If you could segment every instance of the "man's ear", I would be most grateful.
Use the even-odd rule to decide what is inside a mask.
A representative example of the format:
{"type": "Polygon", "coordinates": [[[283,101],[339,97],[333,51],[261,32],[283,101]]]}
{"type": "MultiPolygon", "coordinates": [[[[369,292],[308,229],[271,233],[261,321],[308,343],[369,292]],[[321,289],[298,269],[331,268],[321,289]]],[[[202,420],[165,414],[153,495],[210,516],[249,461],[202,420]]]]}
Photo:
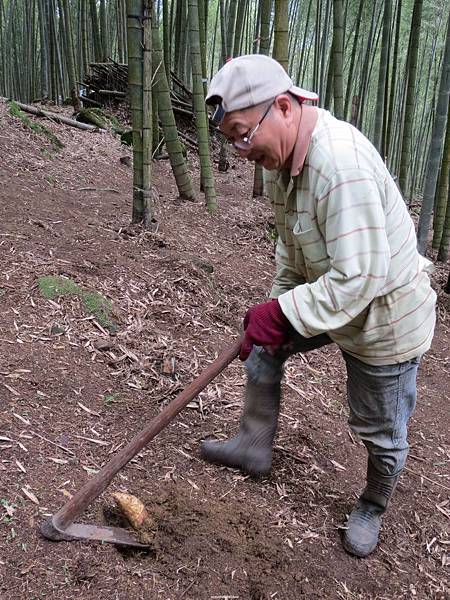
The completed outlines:
{"type": "Polygon", "coordinates": [[[293,102],[291,97],[287,94],[282,94],[276,97],[275,103],[282,113],[284,118],[291,119],[293,111],[293,102]]]}

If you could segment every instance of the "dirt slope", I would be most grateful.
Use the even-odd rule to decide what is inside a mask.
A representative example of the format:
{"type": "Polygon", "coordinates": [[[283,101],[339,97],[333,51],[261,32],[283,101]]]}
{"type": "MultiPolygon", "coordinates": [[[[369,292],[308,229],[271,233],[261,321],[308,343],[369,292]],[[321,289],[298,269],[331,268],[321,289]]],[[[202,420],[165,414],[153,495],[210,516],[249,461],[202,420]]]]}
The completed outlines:
{"type": "MultiPolygon", "coordinates": [[[[411,424],[411,456],[383,530],[380,547],[368,560],[358,560],[342,552],[339,531],[363,484],[365,452],[346,427],[345,371],[338,349],[332,347],[293,359],[286,368],[285,395],[272,475],[256,483],[233,471],[205,465],[199,458],[198,444],[206,435],[227,436],[236,429],[240,413],[243,369],[237,360],[116,477],[109,489],[84,514],[84,521],[104,522],[112,491],[128,491],[142,498],[159,523],[155,546],[151,553],[125,552],[108,545],[48,542],[39,535],[38,526],[51,514],[210,362],[220,349],[236,337],[246,307],[265,298],[273,271],[273,244],[267,231],[272,217],[266,201],[250,199],[251,169],[238,163],[226,174],[218,174],[219,212],[210,218],[201,201],[180,204],[167,163],[155,165],[157,232],[150,235],[130,226],[131,169],[119,160],[130,153],[108,134],[92,134],[48,124],[65,145],[57,154],[47,142],[10,117],[4,104],[0,104],[0,248],[2,260],[0,287],[0,600],[97,599],[117,600],[238,598],[244,600],[436,598],[449,598],[449,429],[450,365],[448,347],[450,301],[440,294],[439,323],[432,350],[424,358],[420,374],[418,407],[411,424]],[[77,283],[80,293],[46,300],[38,285],[42,277],[63,275],[77,283]],[[98,292],[112,302],[112,313],[102,322],[82,305],[85,294],[98,292]]],[[[444,268],[435,273],[436,289],[444,282],[444,268]]],[[[195,157],[190,157],[192,170],[198,172],[195,157]]]]}

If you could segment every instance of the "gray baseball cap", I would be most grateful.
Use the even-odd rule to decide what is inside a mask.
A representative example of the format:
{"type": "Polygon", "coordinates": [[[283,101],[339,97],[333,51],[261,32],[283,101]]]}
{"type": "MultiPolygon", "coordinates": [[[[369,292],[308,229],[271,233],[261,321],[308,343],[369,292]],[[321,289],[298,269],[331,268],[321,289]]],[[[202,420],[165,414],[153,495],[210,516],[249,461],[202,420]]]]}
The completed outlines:
{"type": "Polygon", "coordinates": [[[305,90],[294,85],[291,79],[282,66],[275,60],[267,56],[259,54],[241,56],[230,60],[216,74],[211,81],[205,103],[214,105],[220,104],[224,113],[242,109],[262,103],[275,97],[280,94],[288,92],[302,101],[318,101],[318,94],[305,90]]]}

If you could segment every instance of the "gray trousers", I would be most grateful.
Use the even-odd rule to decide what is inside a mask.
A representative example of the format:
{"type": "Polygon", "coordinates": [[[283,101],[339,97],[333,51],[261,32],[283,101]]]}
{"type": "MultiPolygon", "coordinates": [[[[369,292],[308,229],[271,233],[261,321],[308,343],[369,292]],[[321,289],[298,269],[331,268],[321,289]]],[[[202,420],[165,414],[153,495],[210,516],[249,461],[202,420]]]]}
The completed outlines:
{"type": "MultiPolygon", "coordinates": [[[[420,357],[402,363],[379,366],[367,365],[343,351],[347,372],[347,398],[350,410],[349,425],[353,432],[358,435],[365,445],[374,468],[382,475],[397,475],[405,465],[409,446],[407,440],[407,424],[416,404],[416,378],[420,357]]],[[[245,364],[248,378],[256,384],[273,383],[280,382],[284,373],[283,366],[286,359],[293,354],[306,352],[334,342],[325,334],[307,339],[296,333],[284,347],[272,354],[262,348],[255,346],[245,364]]]]}

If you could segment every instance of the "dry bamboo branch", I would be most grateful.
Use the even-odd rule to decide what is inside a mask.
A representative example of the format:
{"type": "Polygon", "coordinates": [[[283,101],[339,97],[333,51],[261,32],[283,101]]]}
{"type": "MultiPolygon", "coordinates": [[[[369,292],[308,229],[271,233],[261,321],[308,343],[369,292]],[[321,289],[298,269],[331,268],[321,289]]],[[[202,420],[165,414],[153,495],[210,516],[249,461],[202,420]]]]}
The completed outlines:
{"type": "Polygon", "coordinates": [[[101,95],[110,96],[121,97],[125,97],[126,95],[126,93],[121,91],[115,90],[111,90],[101,89],[97,91],[101,95]]]}
{"type": "Polygon", "coordinates": [[[95,126],[79,122],[75,120],[53,112],[46,111],[36,107],[25,104],[15,101],[18,107],[25,112],[32,114],[39,117],[42,117],[74,127],[85,130],[106,131],[95,126]]]}

